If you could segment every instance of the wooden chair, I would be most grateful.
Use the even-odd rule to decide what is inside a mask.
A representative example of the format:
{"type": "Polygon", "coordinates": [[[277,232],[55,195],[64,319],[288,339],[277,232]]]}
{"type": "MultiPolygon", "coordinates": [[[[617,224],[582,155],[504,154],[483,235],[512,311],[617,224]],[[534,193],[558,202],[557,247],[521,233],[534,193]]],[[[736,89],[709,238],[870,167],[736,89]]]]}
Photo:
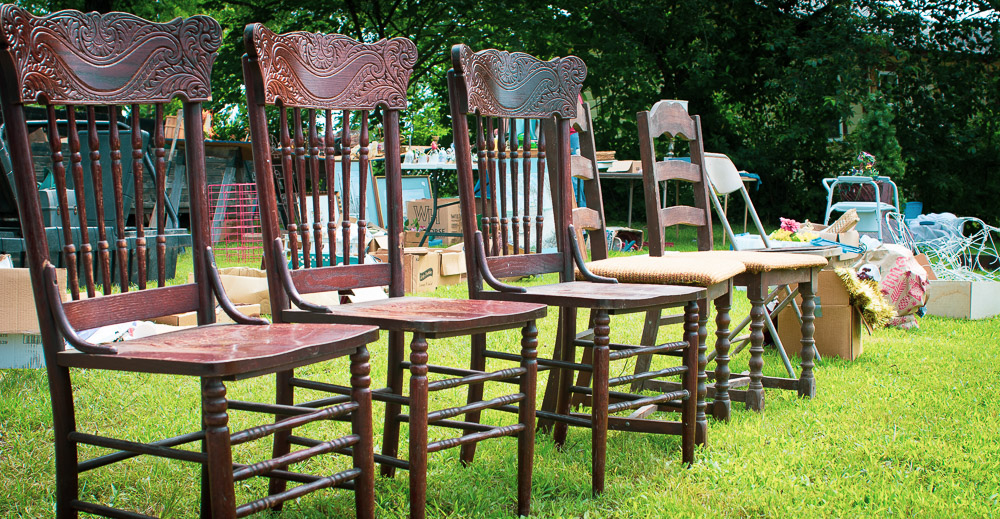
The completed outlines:
{"type": "MultiPolygon", "coordinates": [[[[573,217],[576,227],[587,229],[593,263],[588,264],[625,283],[660,283],[703,287],[707,293],[699,301],[699,361],[706,364],[707,321],[709,317],[709,301],[713,302],[716,308],[716,350],[728,348],[728,330],[732,300],[733,279],[744,272],[745,268],[727,269],[685,255],[647,256],[631,256],[609,260],[606,225],[590,108],[588,102],[578,105],[578,116],[571,121],[580,138],[580,155],[571,157],[573,176],[582,180],[587,209],[574,208],[573,217]]],[[[640,345],[651,346],[656,344],[659,328],[683,322],[684,315],[664,315],[660,309],[647,311],[640,345]]],[[[675,382],[652,380],[641,376],[632,382],[632,390],[670,391],[679,388],[675,382]]],[[[651,372],[652,356],[642,355],[637,359],[635,371],[636,376],[651,372]]],[[[592,340],[594,334],[592,317],[590,327],[576,334],[576,341],[592,340]]],[[[581,371],[576,385],[585,385],[589,380],[589,374],[581,371]]],[[[728,401],[710,406],[708,411],[715,414],[715,406],[724,406],[728,413],[728,401]]],[[[713,396],[713,388],[707,386],[706,395],[713,396]]],[[[584,243],[582,232],[576,237],[579,243],[584,243]]],[[[698,439],[703,438],[704,431],[698,428],[698,439]]],[[[699,409],[699,419],[704,419],[704,411],[699,409]]],[[[574,403],[581,401],[578,395],[574,403]]]]}
{"type": "Polygon", "coordinates": [[[81,512],[113,517],[148,517],[80,499],[79,474],[144,454],[197,463],[202,466],[202,517],[233,518],[269,509],[318,489],[336,486],[355,489],[358,517],[374,516],[371,414],[367,344],[377,338],[376,327],[273,324],[241,315],[224,294],[209,245],[201,103],[210,97],[210,73],[222,35],[218,22],[203,15],[156,24],[125,13],[89,14],[66,10],[39,18],[14,5],[0,6],[0,65],[5,79],[0,94],[18,195],[18,205],[42,339],[52,401],[56,460],[56,516],[75,517],[81,512]],[[77,430],[70,367],[191,376],[201,378],[202,426],[198,431],[148,443],[112,438],[77,430]],[[47,135],[63,220],[67,224],[67,177],[76,186],[80,222],[86,222],[87,198],[79,193],[84,184],[83,153],[90,153],[98,229],[79,228],[80,241],[66,227],[63,252],[71,274],[72,301],[63,303],[49,252],[37,191],[35,170],[25,119],[26,105],[41,104],[48,112],[47,135]],[[195,284],[167,285],[164,273],[164,105],[178,96],[183,102],[193,244],[195,284]],[[350,355],[351,394],[319,405],[266,404],[227,399],[225,381],[259,376],[350,355]],[[342,438],[316,440],[315,446],[249,465],[233,463],[232,446],[282,433],[316,420],[351,419],[353,433],[342,438]],[[200,326],[214,322],[216,301],[239,324],[196,327],[112,345],[93,344],[79,337],[78,330],[196,310],[200,326]],[[142,226],[148,211],[142,194],[141,146],[133,145],[134,179],[122,178],[121,141],[117,121],[128,106],[133,140],[139,138],[142,105],[152,105],[155,164],[157,229],[142,226]],[[354,467],[334,474],[312,475],[291,471],[287,465],[352,446],[354,467]],[[237,507],[234,484],[254,476],[303,484],[237,507]],[[231,434],[227,414],[231,409],[262,413],[269,423],[231,434]],[[108,117],[111,175],[102,169],[96,129],[97,117],[108,117]],[[78,461],[78,445],[100,446],[113,452],[88,460],[78,461]],[[146,287],[147,255],[157,260],[159,271],[157,287],[146,287]],[[134,209],[123,204],[122,186],[133,181],[136,192],[134,209]],[[77,260],[82,263],[87,298],[82,298],[74,273],[77,260]],[[131,253],[137,264],[137,287],[130,286],[127,256],[131,253]],[[89,151],[81,149],[77,117],[89,131],[89,151]],[[103,212],[115,211],[118,223],[109,234],[103,212]],[[104,295],[98,298],[93,262],[97,261],[104,295]],[[104,181],[114,185],[114,200],[103,199],[104,181]],[[201,441],[201,453],[176,447],[201,441]],[[68,163],[60,137],[68,135],[68,163]],[[119,257],[112,274],[110,255],[119,257]],[[156,245],[146,247],[147,235],[156,245]],[[271,422],[270,414],[285,416],[271,422]]]}
{"type": "MultiPolygon", "coordinates": [[[[382,454],[375,457],[384,475],[392,476],[397,467],[410,470],[410,517],[424,517],[428,453],[504,436],[518,437],[518,514],[529,514],[534,434],[536,320],[547,313],[543,304],[405,297],[400,236],[403,229],[399,123],[399,111],[405,108],[407,84],[417,57],[415,44],[403,37],[366,44],[335,34],[293,33],[277,34],[258,24],[246,27],[244,68],[255,157],[270,157],[266,106],[277,106],[286,200],[290,216],[286,229],[292,269],[283,246],[270,160],[255,160],[265,242],[271,245],[265,252],[273,316],[278,322],[342,323],[372,323],[389,332],[388,387],[373,391],[374,399],[387,402],[382,454]],[[337,229],[316,219],[307,217],[306,203],[311,199],[315,215],[320,215],[320,190],[333,184],[338,159],[346,200],[351,198],[350,172],[351,120],[360,128],[360,171],[368,170],[370,123],[375,110],[380,110],[386,145],[386,191],[388,195],[388,262],[366,264],[365,211],[368,187],[362,174],[359,186],[356,261],[352,258],[348,203],[343,203],[342,249],[344,264],[336,265],[337,229]],[[520,327],[522,332],[520,366],[489,372],[429,364],[428,339],[477,334],[520,327]],[[434,411],[428,410],[428,393],[491,381],[517,382],[520,391],[487,400],[478,399],[464,406],[434,411]],[[389,299],[327,307],[303,301],[303,294],[325,291],[342,291],[388,285],[389,299]],[[467,412],[495,409],[518,413],[518,423],[504,426],[489,426],[449,419],[467,412]],[[428,425],[461,430],[461,436],[428,443],[428,425]],[[401,421],[409,422],[409,460],[397,459],[401,421]],[[409,362],[404,361],[404,333],[412,333],[409,362]],[[335,123],[341,126],[342,152],[334,148],[335,123]],[[403,396],[403,371],[410,368],[409,396],[403,396]],[[428,382],[428,373],[454,377],[428,382]],[[317,129],[317,119],[325,117],[323,139],[317,129]],[[401,414],[401,406],[409,406],[409,414],[401,414]],[[326,153],[321,169],[320,149],[326,153]],[[308,141],[302,128],[308,126],[308,141]]],[[[344,395],[350,388],[294,377],[289,370],[279,381],[279,400],[290,399],[296,386],[344,395]]],[[[330,197],[329,215],[337,212],[330,197]]]]}
{"type": "MultiPolygon", "coordinates": [[[[699,403],[696,300],[704,295],[704,289],[687,287],[619,285],[612,280],[588,274],[575,240],[571,216],[569,125],[587,69],[578,57],[559,58],[546,62],[526,54],[489,50],[474,52],[463,44],[452,48],[452,68],[448,74],[470,294],[474,299],[531,302],[560,307],[559,321],[566,338],[551,359],[539,359],[539,369],[551,369],[548,384],[556,392],[553,405],[538,412],[539,418],[592,429],[593,492],[604,491],[607,430],[612,429],[682,435],[683,461],[691,463],[694,453],[697,407],[699,403]],[[685,340],[643,348],[610,342],[610,314],[684,305],[687,318],[685,340]],[[644,353],[683,357],[683,363],[643,377],[682,376],[682,389],[650,396],[611,392],[609,387],[630,383],[635,377],[610,377],[609,361],[626,359],[644,353]],[[578,307],[594,311],[595,338],[582,346],[592,349],[593,362],[576,362],[574,335],[578,307]],[[646,406],[665,411],[682,411],[681,423],[609,415],[646,406]],[[528,287],[511,286],[497,279],[558,272],[560,283],[528,287]],[[476,211],[469,118],[473,120],[483,212],[480,220],[476,211]],[[570,397],[575,393],[587,395],[593,404],[591,414],[570,413],[570,397]],[[572,377],[575,371],[593,372],[593,387],[573,386],[572,377]],[[551,198],[553,218],[546,222],[546,198],[551,198]],[[573,281],[574,267],[579,268],[586,281],[573,281]],[[493,128],[498,129],[498,143],[493,142],[493,128]]],[[[474,342],[473,369],[482,369],[487,358],[517,360],[517,356],[486,349],[485,341],[474,342]]],[[[481,389],[472,385],[469,400],[480,398],[481,389]]],[[[563,443],[566,425],[557,431],[556,442],[563,443]]],[[[465,420],[477,421],[470,413],[465,420]]]]}
{"type": "MultiPolygon", "coordinates": [[[[769,252],[712,251],[712,220],[709,199],[709,181],[705,171],[705,157],[699,116],[690,116],[680,103],[660,100],[650,110],[638,113],[638,125],[643,171],[651,261],[655,262],[659,257],[668,258],[687,257],[703,263],[721,258],[738,260],[744,264],[745,272],[733,278],[736,285],[746,287],[751,304],[749,343],[750,347],[749,372],[731,381],[729,367],[731,339],[728,331],[729,319],[729,305],[717,306],[717,321],[725,321],[725,328],[719,327],[716,351],[705,360],[715,360],[714,385],[708,389],[713,398],[712,411],[716,418],[726,420],[730,417],[731,400],[744,401],[749,409],[760,411],[764,409],[764,386],[797,390],[800,395],[812,396],[816,393],[813,369],[814,343],[813,339],[814,301],[812,286],[820,269],[827,264],[825,259],[816,255],[769,252]],[[801,376],[796,379],[763,376],[763,331],[766,312],[764,305],[769,286],[784,285],[798,282],[803,301],[801,376]],[[691,225],[697,227],[699,252],[666,254],[664,228],[674,225],[691,225]],[[661,206],[660,183],[668,180],[677,180],[693,184],[695,206],[661,206]],[[690,162],[679,160],[656,160],[654,139],[663,135],[688,142],[691,152],[690,162]],[[747,390],[733,390],[729,388],[746,386],[747,390]]],[[[589,263],[590,270],[600,275],[615,277],[621,281],[647,282],[646,277],[634,275],[636,268],[621,257],[589,263]]],[[[648,319],[644,333],[655,340],[657,321],[648,319]]],[[[637,372],[649,369],[647,361],[637,363],[637,372]]],[[[707,317],[703,312],[701,322],[706,323],[707,317]]],[[[643,387],[654,388],[647,382],[643,387]]]]}

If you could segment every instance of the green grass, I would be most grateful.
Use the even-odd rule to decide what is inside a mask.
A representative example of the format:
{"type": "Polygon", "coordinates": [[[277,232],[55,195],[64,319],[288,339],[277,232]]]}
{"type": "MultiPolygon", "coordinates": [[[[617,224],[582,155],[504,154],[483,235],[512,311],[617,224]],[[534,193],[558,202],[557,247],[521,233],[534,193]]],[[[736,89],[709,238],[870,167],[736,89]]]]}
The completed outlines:
{"type": "MultiPolygon", "coordinates": [[[[536,517],[992,517],[1000,510],[1000,320],[964,321],[927,317],[917,331],[882,330],[864,338],[865,353],[855,363],[826,358],[817,368],[818,397],[802,400],[790,392],[770,390],[764,413],[751,413],[735,403],[731,423],[709,422],[708,446],[696,452],[696,463],[690,469],[681,465],[678,437],[609,433],[608,492],[598,498],[590,497],[590,432],[571,428],[566,446],[557,451],[547,435],[537,435],[532,509],[536,517]]],[[[7,370],[0,373],[0,517],[52,517],[54,475],[50,405],[45,371],[7,370]]],[[[180,377],[74,370],[79,430],[149,441],[193,430],[199,424],[198,381],[180,377]]],[[[434,517],[512,517],[515,498],[515,442],[503,440],[481,443],[474,465],[462,468],[455,449],[430,456],[428,515],[434,517]]],[[[198,509],[198,471],[190,464],[145,457],[85,474],[80,484],[83,498],[168,517],[195,517],[198,509]]],[[[353,517],[352,494],[335,490],[316,493],[288,505],[281,517],[353,517]]],[[[377,479],[377,510],[379,517],[405,517],[408,511],[406,471],[391,479],[377,479]]],[[[467,339],[432,340],[429,352],[433,363],[463,366],[468,362],[467,339]]],[[[271,376],[228,384],[230,398],[268,400],[274,397],[271,376]]],[[[338,361],[298,369],[300,376],[346,383],[346,362],[338,361]]],[[[637,341],[642,322],[636,315],[612,318],[612,340],[637,341]]],[[[385,383],[385,335],[371,347],[374,384],[385,383]]],[[[550,354],[556,327],[555,309],[539,324],[540,353],[550,354]]],[[[236,461],[249,462],[267,458],[270,450],[266,441],[237,448],[236,461]]],[[[491,348],[514,352],[519,348],[517,331],[491,334],[491,348]]],[[[252,480],[238,487],[238,498],[243,502],[263,495],[267,484],[252,480]]],[[[303,468],[327,472],[346,466],[344,457],[312,460],[303,468]]],[[[464,392],[435,393],[433,407],[461,405],[464,392]]],[[[344,424],[312,424],[306,431],[319,436],[346,432],[344,424]]],[[[233,430],[260,423],[246,413],[230,412],[233,430]]],[[[434,297],[465,297],[465,285],[438,288],[434,297]]],[[[767,352],[765,373],[779,375],[784,371],[776,354],[767,352]]],[[[733,316],[745,316],[749,306],[742,293],[737,293],[733,316]]],[[[512,415],[486,414],[486,421],[509,424],[512,415]]],[[[733,360],[734,373],[746,369],[746,353],[733,360]]],[[[382,406],[376,405],[375,429],[382,430],[382,406]]],[[[453,434],[450,430],[431,429],[434,440],[453,434]]],[[[487,386],[487,394],[497,396],[507,387],[487,386]]],[[[80,455],[88,457],[105,451],[84,447],[80,455]]],[[[677,326],[661,332],[662,336],[680,337],[677,326]]],[[[190,259],[180,262],[178,277],[185,276],[190,259]]],[[[539,379],[539,396],[547,380],[539,379]]],[[[530,283],[552,282],[551,276],[530,283]]]]}

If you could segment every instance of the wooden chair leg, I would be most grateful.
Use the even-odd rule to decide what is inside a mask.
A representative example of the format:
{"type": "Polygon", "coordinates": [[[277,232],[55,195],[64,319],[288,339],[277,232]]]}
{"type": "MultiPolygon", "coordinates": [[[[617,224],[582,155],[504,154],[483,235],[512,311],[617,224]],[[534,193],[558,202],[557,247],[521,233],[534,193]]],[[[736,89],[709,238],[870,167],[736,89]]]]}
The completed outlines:
{"type": "Polygon", "coordinates": [[[707,298],[698,299],[699,314],[697,360],[697,391],[696,414],[696,430],[695,439],[696,445],[706,445],[707,428],[706,407],[707,387],[706,389],[707,376],[705,370],[707,363],[707,323],[709,315],[709,304],[707,298]]]}
{"type": "Polygon", "coordinates": [[[410,397],[409,442],[409,477],[410,499],[410,518],[417,519],[425,517],[428,446],[428,366],[427,341],[421,333],[414,333],[410,345],[410,397]]]}
{"type": "MultiPolygon", "coordinates": [[[[72,501],[77,500],[79,481],[77,443],[66,440],[70,433],[75,431],[75,415],[72,388],[68,369],[56,366],[54,359],[46,359],[48,366],[47,373],[52,379],[49,384],[52,403],[56,471],[56,518],[61,519],[75,519],[79,515],[71,505],[72,501]]],[[[206,478],[202,486],[208,486],[206,478]]]]}
{"type": "Polygon", "coordinates": [[[682,459],[685,464],[693,464],[696,433],[696,420],[698,400],[698,374],[697,370],[698,360],[698,304],[693,301],[687,304],[684,309],[684,339],[688,344],[685,351],[684,364],[689,368],[684,378],[684,386],[690,396],[685,400],[682,412],[682,459]]]}
{"type": "MultiPolygon", "coordinates": [[[[403,332],[390,331],[388,339],[387,372],[387,387],[394,394],[403,395],[403,370],[402,365],[404,353],[404,336],[403,332]]],[[[382,455],[390,457],[398,457],[400,426],[399,416],[401,411],[400,403],[387,402],[385,406],[385,414],[383,436],[382,455]]],[[[394,477],[396,468],[387,464],[382,464],[380,470],[381,475],[385,477],[394,477]]]]}
{"type": "MultiPolygon", "coordinates": [[[[651,310],[646,312],[645,320],[640,342],[640,346],[652,346],[656,344],[659,328],[660,318],[662,313],[662,309],[651,310]]],[[[636,365],[634,370],[634,374],[638,374],[648,372],[651,366],[652,355],[640,355],[636,360],[636,365]]],[[[631,389],[634,393],[643,389],[644,381],[632,382],[631,389]]]]}
{"type": "Polygon", "coordinates": [[[731,373],[729,365],[730,358],[729,353],[730,349],[729,330],[731,319],[729,312],[731,308],[732,292],[727,290],[727,293],[715,299],[717,335],[716,346],[715,393],[713,401],[713,415],[717,420],[729,421],[731,413],[731,403],[729,393],[729,380],[731,373]]]}
{"type": "MultiPolygon", "coordinates": [[[[557,359],[569,362],[575,362],[575,346],[572,339],[575,335],[577,308],[560,308],[562,334],[559,341],[561,346],[557,359]]],[[[554,377],[558,384],[556,392],[556,414],[567,415],[570,411],[571,399],[570,386],[573,380],[574,370],[568,369],[551,370],[556,375],[549,378],[551,384],[554,377]]],[[[564,445],[569,425],[562,422],[555,422],[553,429],[553,440],[556,446],[564,445]]]]}
{"type": "MultiPolygon", "coordinates": [[[[294,405],[294,388],[290,382],[294,375],[293,369],[276,373],[275,379],[276,385],[276,404],[289,406],[294,405]]],[[[273,436],[272,458],[278,458],[290,453],[290,445],[288,438],[292,431],[287,430],[276,432],[273,436]]],[[[269,495],[274,495],[285,491],[287,487],[287,480],[273,478],[269,480],[268,489],[269,495]]],[[[283,504],[279,503],[273,509],[279,512],[282,508],[283,504]]],[[[276,415],[274,421],[278,421],[288,416],[276,415]]]]}
{"type": "MultiPolygon", "coordinates": [[[[477,371],[485,371],[486,363],[485,355],[486,345],[486,334],[476,334],[471,337],[471,348],[470,369],[477,371]]],[[[468,385],[468,392],[467,403],[470,404],[481,401],[483,397],[484,386],[481,382],[468,385]]],[[[460,447],[460,460],[463,465],[471,464],[475,455],[477,443],[475,442],[460,447]]],[[[473,423],[480,423],[481,411],[471,411],[465,414],[465,421],[473,423]]],[[[470,434],[476,432],[472,430],[466,430],[463,434],[470,434]]]]}
{"type": "MultiPolygon", "coordinates": [[[[571,408],[575,408],[581,406],[588,406],[591,404],[589,395],[575,393],[571,395],[571,408]]],[[[577,375],[576,385],[580,387],[586,387],[590,385],[591,381],[591,373],[586,371],[580,371],[577,375]]],[[[590,348],[584,348],[581,361],[582,364],[592,364],[593,360],[592,351],[590,348]]],[[[592,309],[588,318],[588,330],[592,340],[593,334],[593,330],[595,326],[595,313],[592,309]]]]}
{"type": "Polygon", "coordinates": [[[592,421],[592,479],[593,495],[598,495],[604,491],[605,485],[605,478],[609,399],[608,390],[609,368],[610,318],[607,312],[603,310],[596,310],[595,315],[595,331],[593,352],[592,421]]]}
{"type": "Polygon", "coordinates": [[[538,332],[535,321],[530,321],[522,330],[521,354],[522,360],[520,365],[528,371],[520,377],[519,391],[526,396],[519,406],[519,422],[524,425],[524,429],[518,437],[518,516],[530,516],[535,430],[535,417],[537,370],[537,338],[538,332]]]}
{"type": "MultiPolygon", "coordinates": [[[[552,413],[558,409],[558,404],[560,381],[562,370],[558,368],[552,368],[548,370],[548,378],[540,409],[544,411],[552,413]]],[[[562,353],[564,332],[563,313],[565,309],[560,307],[557,319],[557,329],[553,351],[552,358],[556,360],[562,360],[562,353]]],[[[540,418],[537,421],[537,429],[544,432],[550,432],[554,433],[553,427],[555,423],[552,419],[540,418]]]]}
{"type": "Polygon", "coordinates": [[[799,290],[803,298],[802,309],[802,323],[801,327],[802,341],[802,349],[800,353],[801,361],[800,366],[801,368],[798,391],[799,396],[814,397],[816,393],[816,385],[813,370],[814,366],[815,346],[814,333],[815,303],[812,281],[799,283],[799,290]]]}
{"type": "Polygon", "coordinates": [[[360,437],[360,441],[354,446],[353,453],[354,466],[363,472],[355,481],[355,495],[356,517],[360,519],[374,519],[374,444],[372,418],[372,400],[370,370],[370,356],[366,347],[361,347],[350,357],[351,367],[351,397],[359,406],[352,416],[352,432],[360,437]]]}
{"type": "Polygon", "coordinates": [[[750,381],[746,396],[746,408],[755,411],[762,411],[764,407],[764,391],[762,383],[764,326],[764,321],[767,317],[764,301],[766,289],[758,279],[748,284],[747,295],[751,303],[750,345],[749,374],[750,381]]]}
{"type": "Polygon", "coordinates": [[[213,519],[236,519],[236,510],[231,445],[228,424],[226,389],[220,378],[203,378],[202,383],[202,401],[205,425],[205,442],[207,446],[209,483],[211,490],[211,509],[213,519]]]}

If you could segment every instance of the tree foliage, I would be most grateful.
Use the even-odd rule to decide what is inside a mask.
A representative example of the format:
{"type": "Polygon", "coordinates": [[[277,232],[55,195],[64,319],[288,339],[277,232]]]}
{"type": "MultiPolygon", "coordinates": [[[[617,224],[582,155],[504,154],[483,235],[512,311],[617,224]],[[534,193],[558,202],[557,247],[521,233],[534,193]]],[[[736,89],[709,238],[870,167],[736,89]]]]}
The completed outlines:
{"type": "MultiPolygon", "coordinates": [[[[701,114],[707,150],[728,153],[740,168],[760,174],[764,181],[754,200],[767,221],[782,216],[819,219],[826,199],[819,180],[847,170],[853,157],[863,150],[876,155],[881,173],[893,176],[907,199],[924,201],[925,210],[978,216],[995,223],[1000,219],[1000,182],[990,181],[1000,168],[998,25],[1000,17],[987,0],[732,0],[728,2],[697,2],[676,0],[508,1],[335,0],[319,3],[302,0],[57,0],[24,2],[38,11],[72,8],[127,11],[158,20],[205,11],[219,20],[226,32],[214,73],[214,110],[228,113],[215,121],[235,135],[243,129],[242,36],[245,24],[260,21],[276,31],[305,30],[343,33],[363,41],[400,36],[413,39],[420,53],[409,92],[412,107],[404,116],[404,138],[411,134],[416,145],[449,128],[445,78],[451,44],[463,42],[475,48],[493,47],[548,57],[571,54],[582,56],[590,69],[584,95],[593,101],[598,148],[616,150],[620,158],[638,158],[635,114],[661,99],[688,99],[691,112],[701,114]]],[[[604,191],[610,217],[624,220],[625,186],[608,182],[604,191]]]]}

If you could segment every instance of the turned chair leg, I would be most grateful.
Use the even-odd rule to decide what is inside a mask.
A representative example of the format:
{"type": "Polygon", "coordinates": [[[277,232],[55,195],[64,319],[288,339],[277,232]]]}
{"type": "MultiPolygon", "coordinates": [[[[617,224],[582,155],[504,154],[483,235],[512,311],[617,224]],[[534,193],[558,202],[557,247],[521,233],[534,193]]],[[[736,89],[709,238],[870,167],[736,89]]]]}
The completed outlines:
{"type": "Polygon", "coordinates": [[[799,283],[799,290],[803,299],[801,306],[802,312],[802,321],[801,330],[802,338],[801,342],[802,348],[800,353],[801,361],[800,365],[801,369],[798,390],[798,395],[813,398],[816,393],[816,384],[813,371],[815,352],[816,354],[814,336],[815,302],[812,282],[799,283]]]}
{"type": "Polygon", "coordinates": [[[729,421],[731,414],[731,402],[729,394],[729,381],[731,373],[729,364],[730,360],[729,353],[730,349],[729,330],[731,319],[729,312],[731,308],[732,292],[727,290],[727,293],[715,299],[717,332],[716,348],[715,391],[713,402],[713,415],[717,420],[729,421]]]}
{"type": "Polygon", "coordinates": [[[410,345],[410,390],[409,453],[410,518],[417,519],[425,517],[428,446],[428,365],[427,343],[422,333],[414,333],[410,345]]]}
{"type": "MultiPolygon", "coordinates": [[[[387,372],[387,387],[393,395],[402,395],[403,378],[404,332],[390,331],[388,339],[387,372]]],[[[397,459],[399,447],[401,404],[392,402],[386,402],[383,435],[382,455],[397,459]]],[[[395,467],[387,464],[382,464],[380,470],[381,475],[385,477],[395,477],[395,467]]]]}
{"type": "Polygon", "coordinates": [[[693,301],[687,304],[684,309],[684,338],[687,343],[684,358],[684,364],[688,368],[684,378],[684,387],[688,392],[689,396],[684,402],[682,412],[682,460],[686,465],[694,462],[694,452],[696,436],[696,420],[698,401],[698,304],[693,301]]]}
{"type": "MultiPolygon", "coordinates": [[[[486,334],[476,334],[471,337],[471,350],[470,369],[476,371],[485,371],[486,365],[485,351],[486,349],[486,334]]],[[[484,385],[481,383],[473,383],[468,386],[468,390],[467,405],[483,400],[484,385]]],[[[475,455],[477,443],[474,442],[460,447],[460,462],[464,465],[471,464],[475,455]]],[[[481,418],[481,411],[478,410],[465,413],[465,421],[472,423],[479,423],[481,418]]],[[[463,434],[469,434],[475,432],[467,429],[463,434]]]]}
{"type": "Polygon", "coordinates": [[[748,284],[747,295],[751,303],[750,344],[749,375],[750,381],[746,396],[746,408],[755,411],[762,411],[764,407],[764,391],[762,383],[764,326],[764,319],[768,318],[764,303],[766,287],[761,286],[760,280],[748,284]]]}
{"type": "Polygon", "coordinates": [[[593,495],[598,495],[604,491],[605,479],[609,396],[608,391],[609,367],[610,319],[609,314],[603,310],[595,311],[594,321],[593,372],[592,399],[592,479],[593,495]]]}
{"type": "MultiPolygon", "coordinates": [[[[276,373],[275,379],[276,385],[276,404],[290,406],[294,405],[294,389],[290,382],[294,375],[293,369],[276,373]]],[[[292,431],[287,430],[274,433],[273,437],[272,458],[277,458],[289,454],[291,446],[288,439],[292,431]]],[[[283,493],[287,487],[287,480],[273,478],[269,480],[268,489],[269,496],[283,493]]],[[[279,512],[282,508],[283,503],[279,503],[272,509],[279,512]]],[[[283,415],[275,415],[275,422],[288,417],[283,415]]]]}
{"type": "Polygon", "coordinates": [[[533,465],[535,430],[535,418],[537,367],[537,338],[538,332],[535,321],[529,321],[522,330],[521,353],[521,366],[528,371],[520,377],[519,391],[526,396],[519,406],[519,421],[525,427],[518,436],[518,516],[528,516],[530,512],[533,465]]]}
{"type": "Polygon", "coordinates": [[[372,519],[374,515],[374,448],[372,418],[372,400],[369,355],[368,349],[362,345],[350,358],[352,400],[358,404],[358,408],[352,415],[352,433],[359,436],[361,440],[353,447],[353,458],[354,466],[363,472],[355,481],[355,495],[356,517],[360,519],[372,519]]]}
{"type": "Polygon", "coordinates": [[[211,510],[213,519],[236,519],[236,509],[232,458],[227,410],[226,389],[220,378],[203,378],[202,383],[202,399],[205,427],[205,440],[208,458],[207,464],[211,494],[211,510]]]}
{"type": "MultiPolygon", "coordinates": [[[[558,408],[559,391],[560,385],[559,380],[562,372],[562,368],[550,368],[548,371],[547,382],[540,409],[545,412],[554,413],[558,408]]],[[[564,332],[563,313],[564,309],[560,307],[557,319],[557,329],[552,359],[557,360],[562,360],[562,353],[564,332]]],[[[537,428],[539,431],[552,433],[554,436],[554,425],[556,422],[547,418],[537,418],[537,428]]]]}
{"type": "Polygon", "coordinates": [[[707,299],[698,299],[699,316],[697,336],[698,336],[697,359],[697,392],[696,415],[696,430],[695,439],[696,445],[706,445],[707,427],[706,409],[707,387],[707,376],[705,369],[707,362],[706,352],[707,348],[707,324],[709,313],[709,304],[707,299]]]}
{"type": "MultiPolygon", "coordinates": [[[[557,354],[557,359],[567,362],[575,362],[575,345],[572,339],[575,335],[577,308],[560,308],[561,326],[562,332],[559,342],[560,350],[557,354]]],[[[555,413],[562,415],[568,415],[571,407],[571,398],[570,387],[573,380],[574,372],[570,369],[555,369],[550,371],[549,382],[556,381],[558,385],[557,390],[556,408],[555,413]]],[[[555,422],[553,426],[553,440],[556,446],[562,446],[565,442],[568,428],[568,424],[561,422],[555,422]]],[[[595,344],[597,339],[595,329],[595,344]]]]}

